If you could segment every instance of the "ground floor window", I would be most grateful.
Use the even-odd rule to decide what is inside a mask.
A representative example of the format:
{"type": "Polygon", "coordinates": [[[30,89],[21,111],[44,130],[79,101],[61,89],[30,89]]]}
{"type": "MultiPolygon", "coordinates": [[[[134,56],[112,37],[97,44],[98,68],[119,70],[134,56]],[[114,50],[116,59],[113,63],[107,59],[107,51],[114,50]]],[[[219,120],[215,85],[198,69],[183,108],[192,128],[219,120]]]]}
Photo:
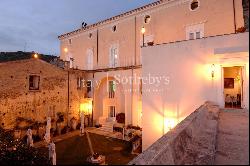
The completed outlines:
{"type": "Polygon", "coordinates": [[[109,109],[109,117],[116,117],[115,106],[110,106],[109,109]]]}

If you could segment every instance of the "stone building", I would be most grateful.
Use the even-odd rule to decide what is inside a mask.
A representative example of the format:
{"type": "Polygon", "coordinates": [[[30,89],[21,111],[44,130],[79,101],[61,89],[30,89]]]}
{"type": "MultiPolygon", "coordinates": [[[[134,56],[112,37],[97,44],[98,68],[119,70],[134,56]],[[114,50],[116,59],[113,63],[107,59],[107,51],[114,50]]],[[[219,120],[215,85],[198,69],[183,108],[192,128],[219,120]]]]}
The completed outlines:
{"type": "Polygon", "coordinates": [[[12,129],[16,127],[16,119],[21,118],[41,123],[45,122],[48,116],[55,120],[58,120],[57,113],[61,113],[64,114],[64,118],[65,126],[70,123],[70,120],[74,117],[79,120],[79,104],[84,97],[86,97],[86,87],[77,83],[80,78],[84,78],[84,74],[76,70],[71,70],[63,69],[39,59],[32,58],[30,59],[0,63],[0,111],[1,115],[0,117],[1,127],[8,129],[12,129]]]}
{"type": "MultiPolygon", "coordinates": [[[[105,123],[113,120],[117,113],[125,113],[125,125],[131,124],[137,126],[143,126],[141,121],[144,121],[145,114],[143,106],[143,95],[147,95],[142,88],[145,80],[142,79],[142,73],[144,68],[142,48],[159,45],[163,43],[173,43],[181,41],[200,39],[219,35],[232,34],[244,29],[243,8],[243,4],[242,0],[232,0],[234,1],[222,0],[160,0],[155,2],[96,23],[92,25],[86,26],[68,33],[63,34],[59,36],[60,44],[60,58],[70,62],[70,67],[77,68],[91,74],[86,74],[86,79],[91,80],[92,84],[92,90],[88,97],[92,98],[94,102],[93,108],[94,120],[95,123],[105,123]]],[[[155,53],[151,55],[152,59],[150,63],[157,66],[153,59],[155,53]]],[[[164,65],[166,61],[170,61],[171,58],[160,62],[164,65]]],[[[146,75],[150,78],[150,70],[146,75]]],[[[151,103],[157,99],[151,98],[151,103]]],[[[153,108],[157,111],[157,107],[153,108]]]]}

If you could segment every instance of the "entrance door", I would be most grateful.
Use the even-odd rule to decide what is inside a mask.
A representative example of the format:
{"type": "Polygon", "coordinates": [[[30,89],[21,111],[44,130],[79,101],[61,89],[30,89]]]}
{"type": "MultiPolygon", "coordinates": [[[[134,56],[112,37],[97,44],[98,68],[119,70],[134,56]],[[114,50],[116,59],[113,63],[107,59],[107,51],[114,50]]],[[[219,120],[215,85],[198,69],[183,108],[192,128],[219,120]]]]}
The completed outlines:
{"type": "Polygon", "coordinates": [[[225,107],[228,108],[242,108],[243,100],[243,67],[241,66],[233,66],[231,67],[224,67],[224,95],[225,107]]]}
{"type": "Polygon", "coordinates": [[[116,119],[116,113],[115,106],[109,106],[109,110],[108,119],[110,121],[115,121],[116,119]]]}

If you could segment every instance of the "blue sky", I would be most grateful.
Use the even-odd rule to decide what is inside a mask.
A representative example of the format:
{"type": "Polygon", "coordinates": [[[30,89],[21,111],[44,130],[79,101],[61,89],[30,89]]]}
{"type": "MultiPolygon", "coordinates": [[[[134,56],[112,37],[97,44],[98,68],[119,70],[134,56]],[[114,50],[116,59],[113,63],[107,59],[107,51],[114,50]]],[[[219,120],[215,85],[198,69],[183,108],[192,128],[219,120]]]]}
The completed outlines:
{"type": "Polygon", "coordinates": [[[25,47],[27,51],[35,51],[40,53],[58,55],[59,53],[59,43],[57,36],[76,29],[80,27],[82,22],[84,21],[90,24],[113,16],[152,2],[156,0],[0,0],[0,52],[5,51],[24,51],[25,47]]]}

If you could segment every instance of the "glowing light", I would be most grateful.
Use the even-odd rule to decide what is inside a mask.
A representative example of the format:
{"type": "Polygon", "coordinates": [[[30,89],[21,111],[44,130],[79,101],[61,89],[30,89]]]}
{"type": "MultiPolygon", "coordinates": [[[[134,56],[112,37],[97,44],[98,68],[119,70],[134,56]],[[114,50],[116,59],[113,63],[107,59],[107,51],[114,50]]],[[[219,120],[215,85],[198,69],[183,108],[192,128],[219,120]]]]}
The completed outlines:
{"type": "Polygon", "coordinates": [[[92,99],[90,98],[86,98],[88,99],[84,99],[82,103],[80,105],[80,112],[84,112],[85,115],[89,115],[92,114],[92,99]]]}
{"type": "Polygon", "coordinates": [[[177,122],[178,124],[177,119],[173,118],[165,118],[164,121],[164,126],[165,130],[164,128],[165,133],[169,131],[174,128],[177,124],[177,122]]]}
{"type": "Polygon", "coordinates": [[[68,52],[68,48],[64,48],[64,52],[67,53],[68,52]]]}
{"type": "Polygon", "coordinates": [[[33,57],[37,59],[38,58],[38,54],[34,54],[33,57]]]}
{"type": "Polygon", "coordinates": [[[146,31],[145,27],[142,27],[141,32],[143,35],[146,31]]]}
{"type": "Polygon", "coordinates": [[[177,120],[178,118],[176,112],[177,111],[163,111],[165,112],[164,115],[164,133],[166,133],[172,129],[178,124],[178,120],[177,120]]]}

